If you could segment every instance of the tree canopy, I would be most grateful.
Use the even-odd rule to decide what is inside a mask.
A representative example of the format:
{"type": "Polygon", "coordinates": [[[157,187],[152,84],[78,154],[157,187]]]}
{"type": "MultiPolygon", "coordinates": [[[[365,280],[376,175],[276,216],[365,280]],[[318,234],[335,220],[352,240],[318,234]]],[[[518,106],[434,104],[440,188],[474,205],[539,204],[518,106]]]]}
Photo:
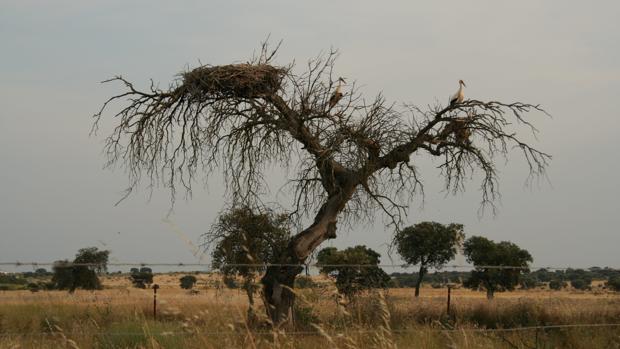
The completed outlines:
{"type": "Polygon", "coordinates": [[[317,255],[317,264],[320,265],[320,272],[327,275],[334,277],[336,286],[339,292],[345,296],[350,300],[357,294],[365,290],[369,290],[375,288],[387,288],[391,279],[378,265],[380,262],[380,254],[365,246],[359,245],[354,247],[350,247],[340,251],[334,247],[325,248],[319,251],[317,255]]]}
{"type": "Polygon", "coordinates": [[[399,254],[407,264],[420,266],[415,295],[417,298],[424,274],[431,268],[440,269],[444,264],[453,259],[464,238],[463,225],[454,223],[447,225],[435,222],[422,222],[412,226],[407,227],[396,234],[394,240],[397,250],[399,254]]]}
{"type": "Polygon", "coordinates": [[[290,239],[290,223],[288,215],[283,213],[277,213],[267,208],[252,208],[248,206],[234,207],[220,214],[215,222],[204,236],[206,248],[211,249],[212,263],[213,268],[219,269],[223,274],[225,279],[232,281],[238,276],[243,278],[243,287],[246,291],[250,302],[250,308],[254,303],[253,295],[256,291],[255,278],[265,270],[265,264],[278,263],[280,255],[285,251],[290,239]]]}
{"type": "Polygon", "coordinates": [[[500,291],[513,290],[519,283],[522,273],[529,272],[528,263],[533,261],[532,257],[529,252],[521,248],[512,242],[504,241],[497,243],[486,238],[478,236],[472,236],[464,242],[464,253],[468,262],[473,263],[475,268],[471,273],[470,278],[465,281],[464,285],[472,289],[476,289],[482,286],[487,290],[487,298],[492,299],[496,291],[500,291]]]}
{"type": "Polygon", "coordinates": [[[55,289],[66,289],[72,292],[78,288],[93,290],[102,288],[100,281],[96,273],[107,271],[107,265],[110,251],[106,250],[100,250],[96,247],[80,248],[72,263],[66,260],[54,262],[52,282],[55,289]]]}
{"type": "Polygon", "coordinates": [[[197,278],[193,275],[185,275],[179,279],[180,285],[181,288],[186,289],[188,290],[193,288],[197,281],[197,278]]]}
{"type": "Polygon", "coordinates": [[[141,288],[143,289],[153,283],[153,273],[151,268],[147,267],[141,267],[140,269],[136,268],[131,268],[130,273],[130,279],[133,285],[137,288],[141,288]]]}

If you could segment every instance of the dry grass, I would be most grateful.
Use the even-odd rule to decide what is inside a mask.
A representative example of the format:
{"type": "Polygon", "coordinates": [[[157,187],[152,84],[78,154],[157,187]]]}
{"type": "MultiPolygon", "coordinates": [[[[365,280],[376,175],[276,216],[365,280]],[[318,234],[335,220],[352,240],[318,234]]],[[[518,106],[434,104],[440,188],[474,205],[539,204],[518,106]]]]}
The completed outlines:
{"type": "MultiPolygon", "coordinates": [[[[537,347],[562,348],[620,348],[619,328],[580,328],[510,332],[476,332],[481,328],[501,328],[557,324],[620,322],[620,296],[609,293],[602,294],[546,291],[521,291],[498,294],[495,301],[489,303],[481,292],[459,289],[453,291],[453,314],[447,317],[445,310],[446,289],[423,288],[420,299],[413,299],[411,289],[392,289],[384,295],[377,293],[360,297],[355,303],[344,306],[338,305],[332,287],[299,290],[300,298],[295,327],[282,332],[271,332],[263,328],[249,328],[245,320],[247,301],[243,293],[236,290],[201,289],[197,296],[178,288],[178,275],[156,275],[155,282],[163,286],[158,293],[160,316],[157,321],[152,319],[152,290],[133,289],[124,277],[110,277],[105,280],[106,289],[98,292],[79,291],[72,295],[58,291],[32,293],[28,291],[0,291],[0,348],[268,348],[408,348],[412,347],[429,348],[530,348],[537,347]]],[[[202,284],[215,281],[211,276],[197,275],[202,284]]]]}

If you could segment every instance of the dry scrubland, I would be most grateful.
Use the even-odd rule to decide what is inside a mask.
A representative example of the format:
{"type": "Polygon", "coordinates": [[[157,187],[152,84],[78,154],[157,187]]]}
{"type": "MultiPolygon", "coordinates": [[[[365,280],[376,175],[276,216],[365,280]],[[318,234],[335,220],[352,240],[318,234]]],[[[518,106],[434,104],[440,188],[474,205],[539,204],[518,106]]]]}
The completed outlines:
{"type": "MultiPolygon", "coordinates": [[[[72,295],[58,291],[32,293],[28,291],[0,291],[0,348],[297,348],[447,348],[620,348],[620,327],[533,329],[512,332],[484,331],[478,330],[557,324],[620,323],[620,295],[605,293],[535,290],[497,294],[495,302],[487,302],[484,293],[461,289],[453,290],[453,316],[445,316],[446,289],[423,288],[420,299],[413,299],[411,289],[391,289],[383,296],[378,293],[365,295],[353,304],[338,305],[334,296],[334,288],[325,283],[322,288],[299,290],[301,299],[294,327],[281,332],[270,332],[267,327],[251,326],[245,321],[247,302],[245,293],[235,290],[206,290],[199,284],[196,296],[178,288],[179,275],[156,275],[155,282],[163,286],[158,293],[160,316],[156,322],[152,317],[152,291],[132,288],[124,276],[109,277],[104,280],[105,289],[97,292],[79,291],[72,295]]],[[[199,280],[204,283],[206,276],[199,274],[199,280]]]]}

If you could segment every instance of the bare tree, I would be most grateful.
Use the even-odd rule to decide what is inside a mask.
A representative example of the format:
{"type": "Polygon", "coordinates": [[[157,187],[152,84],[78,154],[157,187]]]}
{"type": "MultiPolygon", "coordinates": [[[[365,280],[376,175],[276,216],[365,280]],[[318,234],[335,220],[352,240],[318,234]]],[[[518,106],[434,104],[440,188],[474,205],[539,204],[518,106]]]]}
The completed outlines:
{"type": "Polygon", "coordinates": [[[180,185],[190,192],[196,174],[201,173],[208,177],[215,169],[223,171],[231,202],[252,205],[260,202],[260,195],[265,189],[265,170],[275,162],[291,170],[297,177],[284,186],[294,195],[294,215],[313,214],[313,222],[292,238],[285,253],[279,259],[283,265],[269,267],[262,279],[264,297],[269,315],[276,325],[287,320],[294,298],[293,287],[295,278],[304,268],[298,267],[324,240],[336,238],[336,222],[364,218],[371,219],[376,210],[382,211],[395,227],[400,224],[408,203],[422,190],[418,171],[410,159],[413,154],[423,154],[440,159],[440,167],[447,189],[454,191],[463,189],[464,181],[477,171],[482,174],[481,188],[483,205],[492,204],[498,194],[495,161],[515,148],[524,156],[532,176],[543,174],[551,156],[534,148],[516,136],[514,125],[523,125],[536,134],[534,126],[523,117],[529,111],[545,112],[537,105],[469,100],[446,107],[437,104],[424,109],[411,105],[400,108],[390,104],[380,95],[369,101],[363,98],[355,84],[348,87],[336,106],[330,108],[329,103],[337,77],[333,69],[337,54],[333,51],[310,60],[302,73],[296,73],[293,66],[274,66],[272,62],[277,49],[271,51],[265,43],[260,52],[249,63],[220,66],[202,66],[182,74],[165,90],[152,83],[148,90],[142,91],[121,76],[107,81],[119,81],[125,85],[126,91],[107,100],[95,117],[93,129],[97,129],[104,110],[114,101],[121,100],[128,104],[115,114],[116,126],[105,144],[110,164],[120,163],[128,170],[130,181],[129,193],[145,175],[152,184],[160,180],[173,191],[180,185]]]}

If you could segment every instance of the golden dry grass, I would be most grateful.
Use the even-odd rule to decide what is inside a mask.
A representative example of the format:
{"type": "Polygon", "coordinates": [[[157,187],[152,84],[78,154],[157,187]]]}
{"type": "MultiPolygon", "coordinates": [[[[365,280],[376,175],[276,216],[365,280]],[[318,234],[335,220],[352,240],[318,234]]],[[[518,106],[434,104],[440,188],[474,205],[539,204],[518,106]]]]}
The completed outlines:
{"type": "Polygon", "coordinates": [[[71,294],[61,291],[30,292],[26,291],[0,291],[0,348],[261,348],[332,348],[415,348],[529,348],[533,347],[566,348],[620,348],[620,328],[581,328],[542,330],[533,329],[514,332],[476,332],[481,328],[501,328],[559,324],[620,323],[620,295],[608,293],[535,290],[498,293],[494,302],[487,302],[484,293],[461,289],[453,290],[451,317],[446,315],[446,289],[423,288],[419,299],[412,298],[412,289],[390,289],[383,297],[377,294],[361,296],[355,303],[344,306],[338,305],[333,286],[324,282],[322,288],[299,290],[300,299],[295,328],[287,328],[285,332],[271,332],[265,327],[249,326],[246,321],[247,300],[244,293],[237,290],[205,288],[201,285],[214,282],[215,277],[199,274],[199,293],[194,295],[177,287],[180,274],[156,275],[154,281],[162,286],[158,292],[159,317],[156,322],[152,317],[152,290],[133,289],[125,276],[106,277],[103,281],[106,289],[94,292],[81,291],[71,294]]]}

